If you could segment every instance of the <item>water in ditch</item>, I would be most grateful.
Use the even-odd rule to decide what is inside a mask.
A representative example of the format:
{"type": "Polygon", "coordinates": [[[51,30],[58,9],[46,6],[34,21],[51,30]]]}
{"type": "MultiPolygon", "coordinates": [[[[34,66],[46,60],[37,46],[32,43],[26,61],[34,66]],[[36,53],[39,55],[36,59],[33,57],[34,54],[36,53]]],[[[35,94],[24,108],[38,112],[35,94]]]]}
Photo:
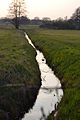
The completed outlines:
{"type": "Polygon", "coordinates": [[[44,57],[43,53],[42,53],[38,50],[37,50],[29,38],[27,34],[25,34],[25,36],[29,43],[36,51],[37,52],[36,59],[38,63],[41,74],[42,84],[40,89],[35,103],[32,109],[29,110],[27,114],[26,112],[24,116],[22,119],[23,120],[44,120],[55,108],[55,104],[57,105],[60,101],[63,95],[63,90],[61,89],[61,85],[59,79],[55,76],[53,71],[52,70],[46,63],[46,59],[44,57]]]}

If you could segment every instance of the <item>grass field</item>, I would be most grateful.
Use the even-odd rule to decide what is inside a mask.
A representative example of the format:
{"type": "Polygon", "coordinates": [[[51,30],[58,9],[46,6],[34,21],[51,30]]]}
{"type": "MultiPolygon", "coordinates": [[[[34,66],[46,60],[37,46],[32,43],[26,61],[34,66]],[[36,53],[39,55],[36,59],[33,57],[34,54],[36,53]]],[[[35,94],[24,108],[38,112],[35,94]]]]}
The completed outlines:
{"type": "Polygon", "coordinates": [[[20,115],[22,115],[32,106],[33,102],[36,98],[35,98],[37,94],[38,91],[34,90],[33,88],[30,90],[29,91],[26,87],[26,85],[33,85],[31,86],[37,85],[39,89],[40,85],[40,75],[37,62],[36,63],[35,57],[36,53],[34,49],[30,46],[24,37],[24,33],[21,31],[17,31],[13,29],[9,29],[5,28],[7,29],[0,29],[0,120],[15,120],[19,119],[20,115]],[[10,86],[14,84],[16,86],[10,86]],[[21,84],[21,88],[20,86],[21,84]],[[15,107],[15,111],[14,109],[15,107]]]}
{"type": "Polygon", "coordinates": [[[34,82],[38,79],[38,75],[35,74],[38,73],[39,73],[37,65],[35,58],[36,53],[35,52],[35,51],[27,42],[24,37],[24,35],[21,31],[9,30],[0,30],[0,85],[11,83],[24,83],[29,81],[30,82],[34,82]]]}
{"type": "MultiPolygon", "coordinates": [[[[44,30],[37,28],[29,29],[29,28],[26,30],[29,36],[32,40],[36,47],[43,52],[46,59],[47,59],[47,62],[51,68],[54,63],[55,67],[55,74],[60,78],[62,85],[64,89],[64,95],[61,102],[59,106],[60,106],[58,114],[58,120],[80,120],[80,31],[62,30],[44,30]]],[[[52,119],[52,118],[53,117],[49,118],[52,119]]]]}

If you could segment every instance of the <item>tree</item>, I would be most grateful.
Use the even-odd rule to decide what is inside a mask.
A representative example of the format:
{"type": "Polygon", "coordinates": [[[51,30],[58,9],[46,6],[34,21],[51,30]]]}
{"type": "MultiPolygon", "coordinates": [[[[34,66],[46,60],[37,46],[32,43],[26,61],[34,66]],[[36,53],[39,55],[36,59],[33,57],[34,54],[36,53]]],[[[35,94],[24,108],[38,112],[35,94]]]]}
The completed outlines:
{"type": "Polygon", "coordinates": [[[75,12],[73,14],[71,18],[77,22],[80,22],[80,7],[78,8],[77,8],[75,12]]]}
{"type": "Polygon", "coordinates": [[[52,20],[48,17],[43,17],[42,20],[45,21],[50,21],[52,20]]]}
{"type": "Polygon", "coordinates": [[[20,19],[22,16],[26,16],[26,9],[25,4],[25,0],[12,0],[12,1],[9,7],[9,18],[13,19],[12,20],[12,24],[13,23],[16,29],[19,29],[20,23],[20,19]]]}
{"type": "Polygon", "coordinates": [[[76,24],[77,22],[76,26],[79,30],[80,28],[80,8],[79,6],[73,14],[71,18],[76,24]]]}
{"type": "Polygon", "coordinates": [[[34,17],[34,20],[40,20],[39,17],[34,17]]]}

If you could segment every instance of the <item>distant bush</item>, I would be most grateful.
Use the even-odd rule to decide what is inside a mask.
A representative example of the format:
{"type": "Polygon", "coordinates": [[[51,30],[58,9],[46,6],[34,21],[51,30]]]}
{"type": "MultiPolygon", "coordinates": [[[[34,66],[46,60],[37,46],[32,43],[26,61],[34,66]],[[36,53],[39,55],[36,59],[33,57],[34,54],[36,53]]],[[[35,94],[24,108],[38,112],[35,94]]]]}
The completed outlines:
{"type": "Polygon", "coordinates": [[[43,21],[43,24],[39,26],[41,27],[39,28],[43,28],[54,29],[64,29],[62,30],[69,29],[73,29],[71,30],[75,29],[73,30],[78,29],[80,29],[80,28],[77,23],[70,19],[71,20],[59,20],[47,21],[43,21]]]}

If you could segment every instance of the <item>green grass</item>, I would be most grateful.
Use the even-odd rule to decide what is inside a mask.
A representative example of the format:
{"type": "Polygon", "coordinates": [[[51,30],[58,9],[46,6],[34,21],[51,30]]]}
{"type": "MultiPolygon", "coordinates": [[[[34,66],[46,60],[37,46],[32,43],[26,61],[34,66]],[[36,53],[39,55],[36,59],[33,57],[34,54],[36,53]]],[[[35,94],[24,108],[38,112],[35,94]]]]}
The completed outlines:
{"type": "Polygon", "coordinates": [[[46,59],[47,59],[47,62],[51,68],[54,63],[55,67],[55,73],[60,79],[62,84],[65,89],[64,91],[64,95],[60,104],[60,106],[61,106],[59,110],[58,115],[59,120],[79,120],[80,118],[80,31],[70,30],[45,30],[37,28],[33,29],[29,28],[26,30],[36,47],[43,52],[46,59]]]}
{"type": "Polygon", "coordinates": [[[0,85],[6,84],[9,83],[24,83],[28,81],[32,81],[36,82],[38,79],[39,73],[37,65],[35,58],[35,56],[36,54],[34,49],[30,46],[26,40],[25,41],[24,35],[21,31],[9,30],[0,30],[0,85]],[[38,75],[35,74],[38,73],[38,75]]]}
{"type": "Polygon", "coordinates": [[[2,28],[4,29],[0,29],[0,120],[16,120],[20,118],[25,112],[26,111],[33,105],[33,101],[35,101],[38,90],[33,89],[33,88],[28,90],[26,86],[27,85],[31,84],[32,86],[37,85],[39,89],[40,85],[40,74],[39,70],[38,65],[35,58],[36,53],[34,49],[28,43],[24,36],[24,34],[22,31],[11,29],[5,28],[7,29],[2,28]],[[21,87],[15,86],[17,87],[9,87],[5,86],[8,84],[24,84],[24,88],[23,86],[21,87]]]}

